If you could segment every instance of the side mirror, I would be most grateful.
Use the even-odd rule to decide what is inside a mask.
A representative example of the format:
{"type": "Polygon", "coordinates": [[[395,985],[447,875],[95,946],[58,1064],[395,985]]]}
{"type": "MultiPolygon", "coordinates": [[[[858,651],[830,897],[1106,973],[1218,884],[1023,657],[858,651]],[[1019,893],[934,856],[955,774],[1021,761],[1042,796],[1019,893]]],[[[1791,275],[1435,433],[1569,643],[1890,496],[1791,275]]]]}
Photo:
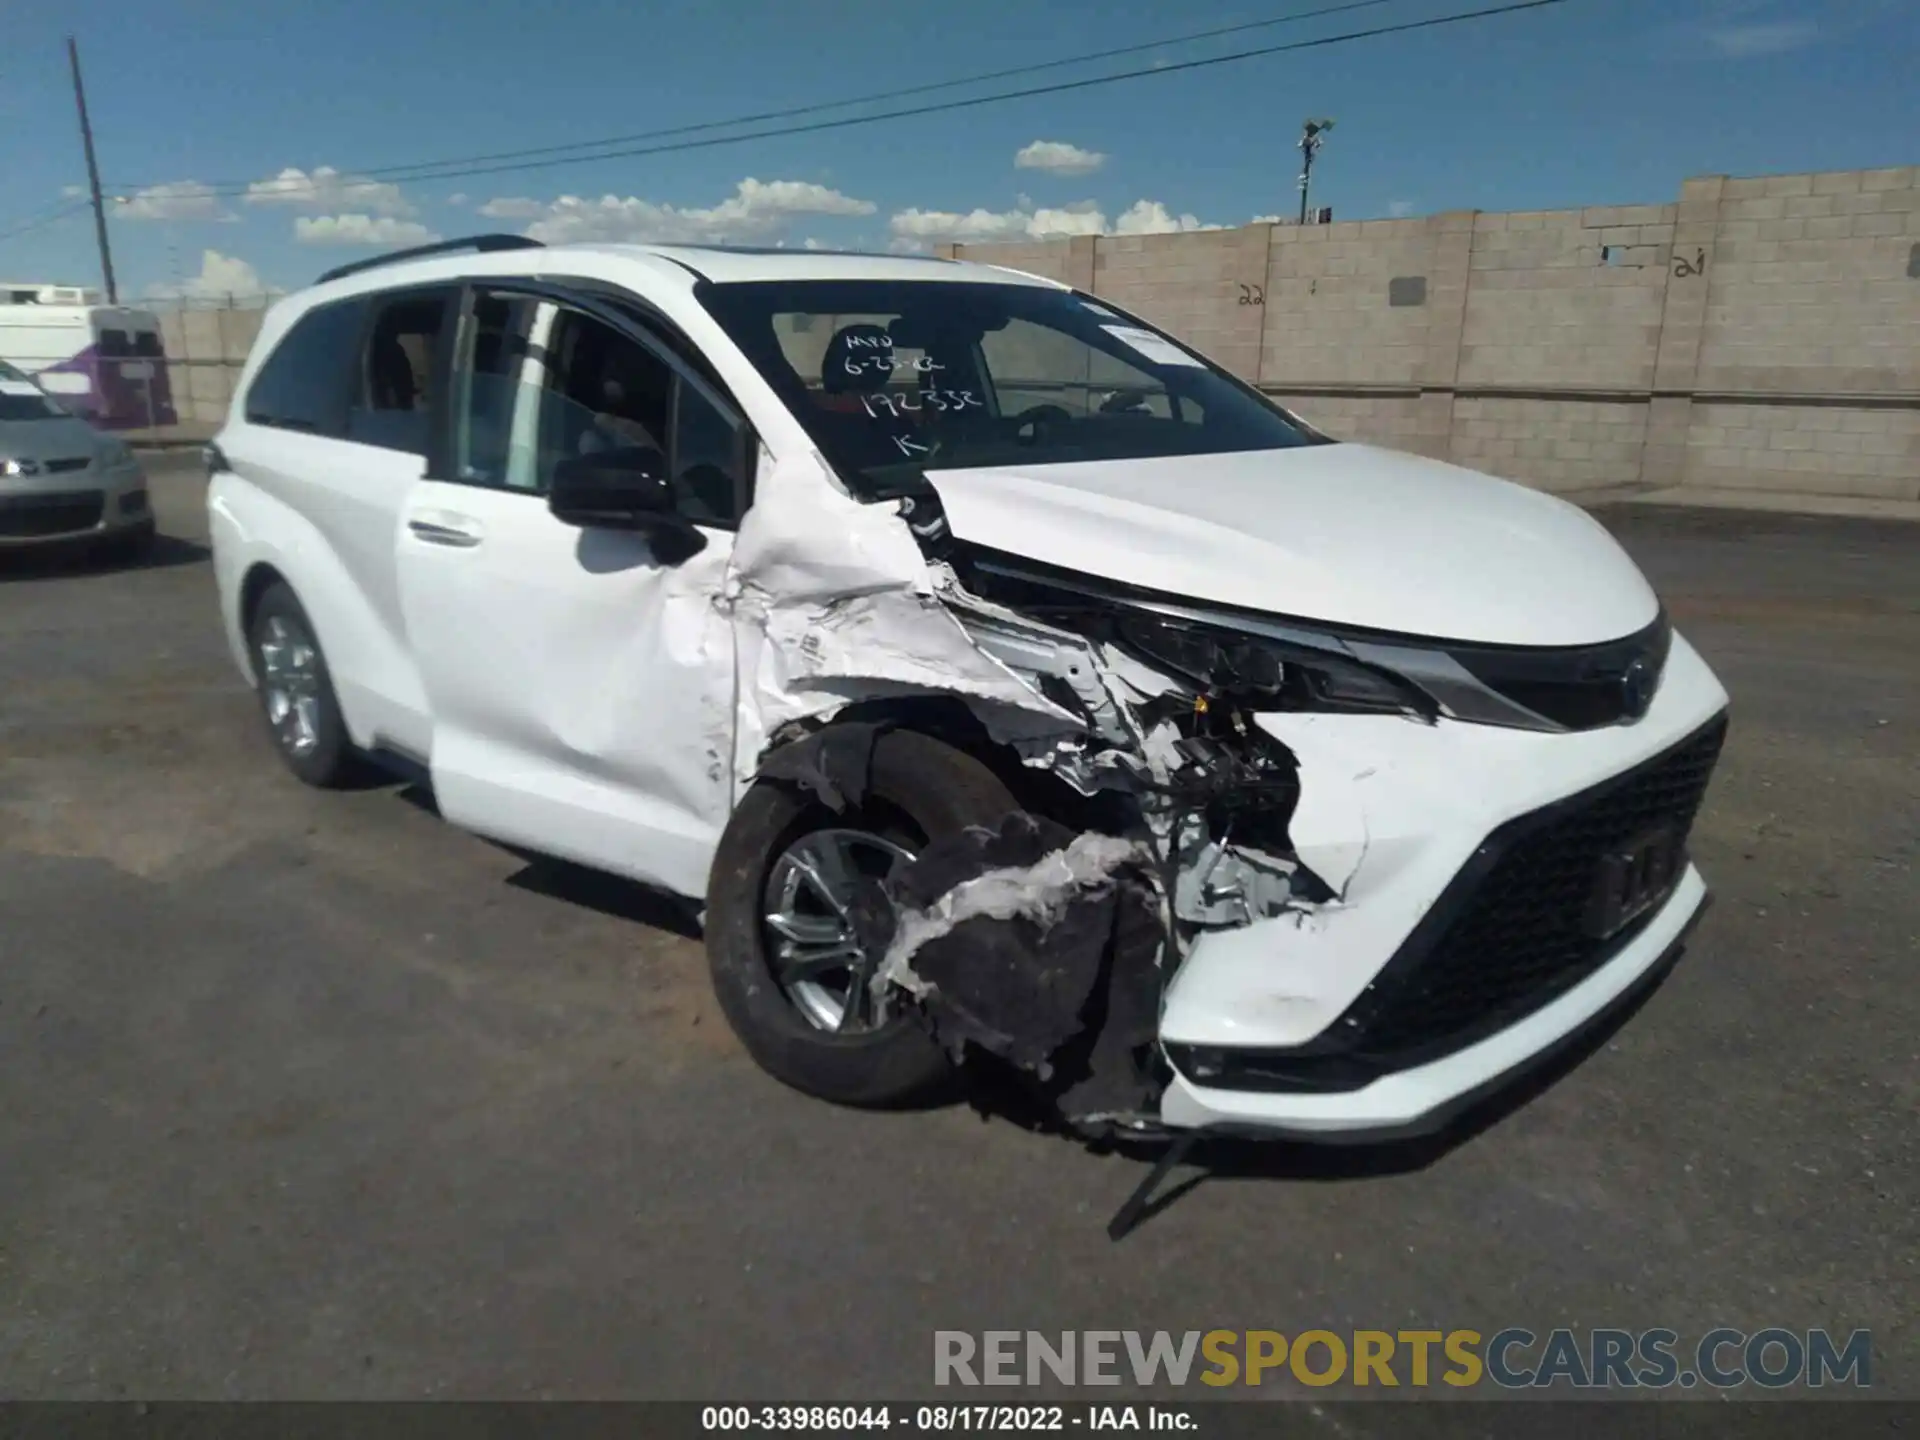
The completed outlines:
{"type": "Polygon", "coordinates": [[[564,523],[585,528],[648,530],[676,521],[666,456],[653,447],[639,446],[564,458],[554,467],[548,499],[550,512],[564,523]]]}

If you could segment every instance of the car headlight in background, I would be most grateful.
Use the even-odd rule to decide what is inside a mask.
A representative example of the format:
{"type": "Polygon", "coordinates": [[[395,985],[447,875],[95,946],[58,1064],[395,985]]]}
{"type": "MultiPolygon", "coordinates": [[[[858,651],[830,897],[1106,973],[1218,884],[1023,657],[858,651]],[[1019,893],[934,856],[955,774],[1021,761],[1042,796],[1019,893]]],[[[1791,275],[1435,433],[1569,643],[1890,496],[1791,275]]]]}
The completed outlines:
{"type": "Polygon", "coordinates": [[[1258,708],[1411,714],[1430,719],[1438,712],[1433,700],[1412,683],[1329,650],[1137,610],[1119,617],[1116,628],[1122,642],[1149,661],[1165,667],[1208,690],[1242,699],[1258,708]]]}

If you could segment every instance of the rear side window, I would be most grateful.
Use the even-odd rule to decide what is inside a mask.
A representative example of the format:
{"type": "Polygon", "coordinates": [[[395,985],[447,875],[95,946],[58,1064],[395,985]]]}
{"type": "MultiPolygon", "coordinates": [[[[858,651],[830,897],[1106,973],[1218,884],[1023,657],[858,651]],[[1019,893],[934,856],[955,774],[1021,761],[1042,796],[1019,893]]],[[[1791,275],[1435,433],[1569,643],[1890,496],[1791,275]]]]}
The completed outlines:
{"type": "Polygon", "coordinates": [[[342,433],[367,304],[361,297],[315,308],[298,320],[260,369],[246,393],[245,416],[252,423],[336,436],[342,433]]]}
{"type": "Polygon", "coordinates": [[[155,358],[163,356],[163,349],[160,335],[154,332],[143,331],[133,334],[133,353],[140,357],[155,358]]]}
{"type": "Polygon", "coordinates": [[[441,337],[456,290],[447,288],[404,292],[378,298],[356,371],[346,439],[424,456],[428,446],[430,412],[439,397],[433,393],[438,376],[437,363],[441,337]]]}
{"type": "Polygon", "coordinates": [[[109,328],[99,331],[98,354],[108,358],[119,358],[129,356],[132,352],[127,332],[120,329],[109,328]]]}

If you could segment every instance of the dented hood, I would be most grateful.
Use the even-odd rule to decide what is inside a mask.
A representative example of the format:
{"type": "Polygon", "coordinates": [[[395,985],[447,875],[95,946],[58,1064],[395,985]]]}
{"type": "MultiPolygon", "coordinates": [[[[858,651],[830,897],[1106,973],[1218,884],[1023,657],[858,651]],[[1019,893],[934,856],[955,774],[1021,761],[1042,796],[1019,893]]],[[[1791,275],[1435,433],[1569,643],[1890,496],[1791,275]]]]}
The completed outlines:
{"type": "Polygon", "coordinates": [[[1044,563],[1216,604],[1405,634],[1497,644],[1576,645],[1618,638],[1650,625],[1659,607],[1652,589],[1611,535],[1581,509],[1551,496],[1446,463],[1365,445],[1337,444],[1292,449],[1170,458],[929,471],[953,532],[960,539],[1044,563]]]}

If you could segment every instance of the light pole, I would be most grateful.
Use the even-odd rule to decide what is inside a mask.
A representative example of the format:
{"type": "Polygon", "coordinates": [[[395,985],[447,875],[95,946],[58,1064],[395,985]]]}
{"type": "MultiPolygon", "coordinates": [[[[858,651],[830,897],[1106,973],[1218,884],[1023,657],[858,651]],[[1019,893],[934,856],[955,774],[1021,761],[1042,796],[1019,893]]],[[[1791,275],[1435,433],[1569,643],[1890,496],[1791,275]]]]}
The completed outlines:
{"type": "Polygon", "coordinates": [[[1299,179],[1300,200],[1299,223],[1304,226],[1307,222],[1308,214],[1310,175],[1314,158],[1322,144],[1324,135],[1334,127],[1334,121],[1330,118],[1310,118],[1304,122],[1303,135],[1299,143],[1303,156],[1303,166],[1299,179]]]}

